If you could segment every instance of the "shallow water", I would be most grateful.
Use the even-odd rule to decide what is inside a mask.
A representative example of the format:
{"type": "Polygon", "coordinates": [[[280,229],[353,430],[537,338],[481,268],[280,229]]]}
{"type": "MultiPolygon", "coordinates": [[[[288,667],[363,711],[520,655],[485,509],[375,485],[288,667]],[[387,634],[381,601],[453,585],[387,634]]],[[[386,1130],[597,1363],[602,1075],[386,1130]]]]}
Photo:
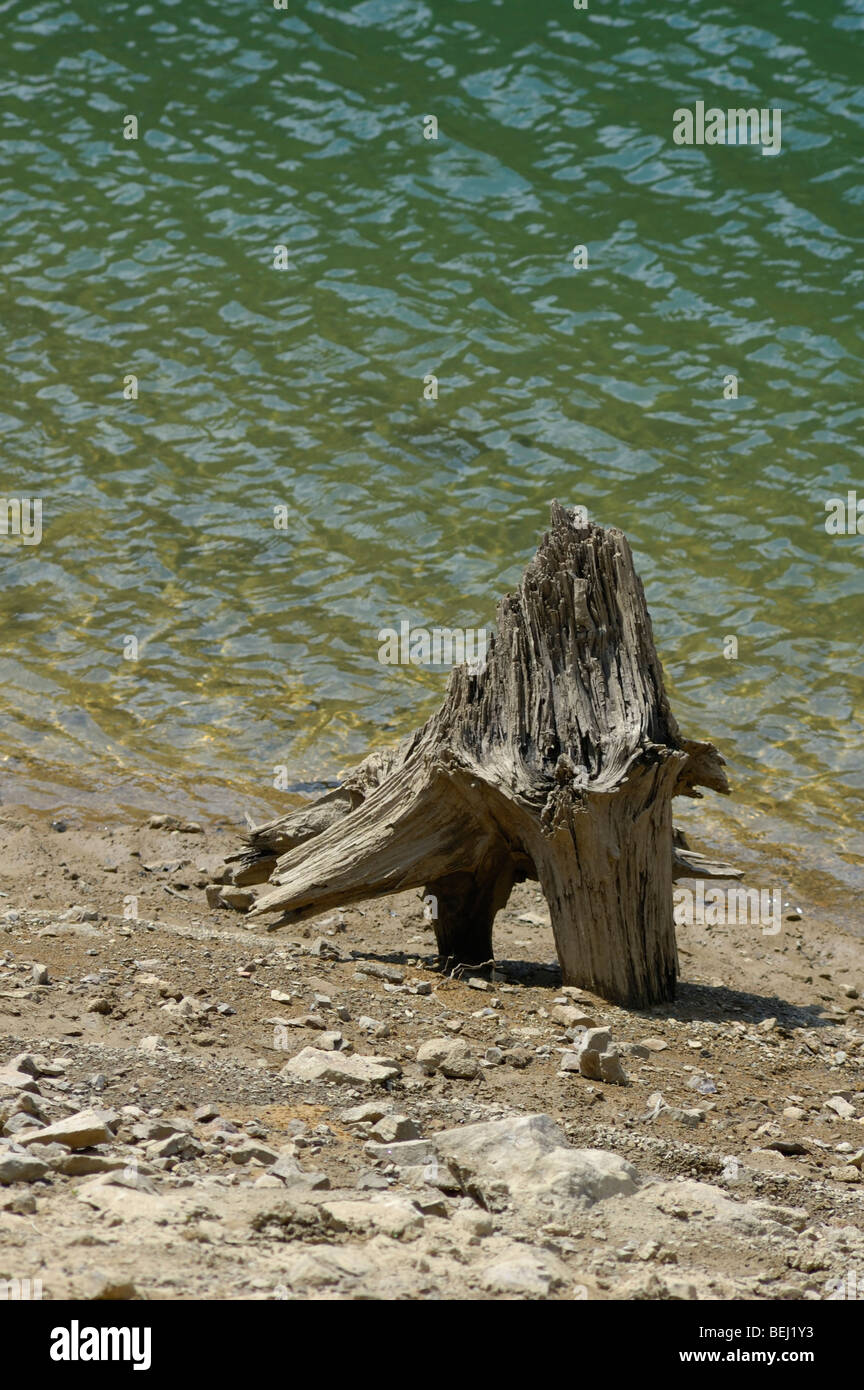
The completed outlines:
{"type": "Polygon", "coordinates": [[[861,313],[864,96],[859,85],[864,4],[780,3],[764,18],[748,4],[631,4],[574,11],[563,2],[301,4],[284,13],[263,5],[5,3],[0,233],[5,305],[0,319],[4,496],[43,498],[41,543],[0,536],[0,751],[5,759],[4,797],[44,805],[94,797],[139,806],[172,799],[200,812],[276,811],[290,795],[273,789],[274,766],[285,765],[289,785],[319,781],[421,721],[441,697],[444,673],[378,664],[378,628],[393,625],[485,626],[534,549],[554,496],[626,531],[637,554],[675,711],[685,734],[714,738],[727,758],[737,794],[721,814],[765,841],[799,848],[849,883],[864,884],[861,632],[864,628],[864,537],[826,534],[825,500],[863,486],[861,313]],[[782,150],[674,145],[672,111],[697,103],[782,108],[782,150]],[[127,112],[140,120],[137,142],[122,137],[127,112]],[[739,376],[739,399],[723,399],[726,375],[739,376]],[[423,399],[426,374],[438,376],[438,401],[423,399]],[[423,139],[426,115],[438,116],[439,140],[423,139]],[[122,398],[126,375],[138,376],[138,400],[122,398]],[[575,245],[588,246],[588,267],[573,269],[575,245]],[[275,245],[287,247],[287,268],[274,269],[275,245]]]}

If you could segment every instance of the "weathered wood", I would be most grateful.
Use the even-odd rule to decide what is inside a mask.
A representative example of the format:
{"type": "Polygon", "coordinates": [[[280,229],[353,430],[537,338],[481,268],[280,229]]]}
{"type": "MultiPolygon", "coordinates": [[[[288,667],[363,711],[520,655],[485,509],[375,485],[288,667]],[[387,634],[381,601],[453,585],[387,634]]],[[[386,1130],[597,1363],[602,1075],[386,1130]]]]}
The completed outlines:
{"type": "Polygon", "coordinates": [[[442,706],[424,726],[394,750],[371,755],[340,786],[308,807],[255,829],[232,862],[235,884],[271,883],[250,911],[253,918],[278,916],[278,926],[365,898],[420,886],[437,899],[436,933],[440,955],[469,965],[492,958],[492,923],[517,880],[536,877],[547,900],[564,981],[639,1008],[673,995],[677,968],[672,902],[673,877],[737,876],[737,871],[691,852],[672,824],[672,797],[699,796],[698,786],[729,792],[722,759],[712,744],[684,741],[668,705],[645,599],[627,540],[620,531],[582,523],[555,502],[550,526],[516,593],[502,599],[484,670],[453,669],[442,706]]]}

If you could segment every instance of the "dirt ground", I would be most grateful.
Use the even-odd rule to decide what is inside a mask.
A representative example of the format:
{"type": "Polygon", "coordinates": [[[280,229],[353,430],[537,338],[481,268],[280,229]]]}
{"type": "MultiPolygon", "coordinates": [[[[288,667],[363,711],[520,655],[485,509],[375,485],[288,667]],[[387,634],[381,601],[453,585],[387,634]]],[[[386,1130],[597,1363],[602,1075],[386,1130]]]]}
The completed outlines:
{"type": "Polygon", "coordinates": [[[200,831],[44,817],[3,807],[0,839],[0,1280],[41,1280],[43,1298],[106,1297],[249,1299],[814,1299],[864,1296],[864,974],[861,939],[805,894],[789,906],[777,936],[749,926],[680,926],[681,983],[675,1003],[643,1012],[626,1011],[579,991],[562,992],[545,902],[534,884],[521,885],[496,923],[496,969],[470,978],[440,974],[419,893],[378,900],[280,931],[248,930],[240,913],[207,906],[204,890],[239,839],[236,826],[212,824],[200,831]],[[583,1027],[608,1027],[628,1083],[593,1080],[571,1069],[583,1027]],[[507,1130],[528,1115],[549,1115],[562,1132],[545,1155],[506,1147],[507,1130]],[[447,1133],[491,1125],[480,1158],[453,1161],[447,1133]],[[603,1152],[584,1161],[593,1176],[563,1180],[573,1149],[603,1152]],[[450,1040],[449,1062],[416,1055],[432,1039],[450,1040]],[[32,1136],[61,1122],[53,1143],[32,1136]],[[382,1058],[356,1074],[351,1058],[382,1058]]]}

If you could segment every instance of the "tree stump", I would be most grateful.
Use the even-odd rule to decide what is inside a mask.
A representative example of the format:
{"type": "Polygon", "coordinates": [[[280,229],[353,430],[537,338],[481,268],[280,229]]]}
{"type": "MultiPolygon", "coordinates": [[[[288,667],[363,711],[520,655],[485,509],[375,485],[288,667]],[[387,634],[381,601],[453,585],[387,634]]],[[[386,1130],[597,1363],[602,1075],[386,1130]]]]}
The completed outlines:
{"type": "Polygon", "coordinates": [[[518,880],[537,879],[547,901],[564,981],[630,1007],[642,1008],[674,997],[677,961],[672,902],[673,877],[736,877],[737,871],[690,852],[672,821],[673,796],[699,796],[698,786],[728,793],[723,761],[713,744],[683,740],[667,701],[644,595],[624,533],[581,521],[554,502],[550,525],[516,592],[501,600],[484,670],[453,669],[441,708],[397,749],[369,756],[339,787],[306,808],[251,831],[244,850],[229,859],[235,884],[271,883],[250,910],[250,918],[277,917],[279,926],[363,899],[420,886],[437,900],[436,936],[441,957],[469,965],[492,960],[492,923],[518,880]]]}

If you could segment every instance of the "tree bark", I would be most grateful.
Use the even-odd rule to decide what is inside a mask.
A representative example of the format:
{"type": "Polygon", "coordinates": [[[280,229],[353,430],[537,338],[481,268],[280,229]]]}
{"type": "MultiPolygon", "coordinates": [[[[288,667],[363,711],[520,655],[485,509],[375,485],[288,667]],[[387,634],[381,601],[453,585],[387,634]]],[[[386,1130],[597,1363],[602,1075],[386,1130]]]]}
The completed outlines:
{"type": "Polygon", "coordinates": [[[692,852],[672,823],[673,796],[699,796],[698,786],[729,792],[722,759],[713,745],[683,740],[668,704],[645,598],[623,533],[578,521],[555,502],[550,526],[516,593],[503,598],[484,670],[453,669],[442,706],[423,727],[392,751],[371,755],[341,786],[310,806],[252,831],[244,850],[232,857],[234,883],[271,885],[250,909],[252,918],[278,916],[277,926],[365,898],[421,886],[437,900],[436,936],[441,957],[473,965],[492,959],[492,924],[516,880],[535,877],[546,895],[564,981],[637,1008],[673,997],[677,970],[671,887],[674,877],[737,876],[737,871],[692,852]]]}

